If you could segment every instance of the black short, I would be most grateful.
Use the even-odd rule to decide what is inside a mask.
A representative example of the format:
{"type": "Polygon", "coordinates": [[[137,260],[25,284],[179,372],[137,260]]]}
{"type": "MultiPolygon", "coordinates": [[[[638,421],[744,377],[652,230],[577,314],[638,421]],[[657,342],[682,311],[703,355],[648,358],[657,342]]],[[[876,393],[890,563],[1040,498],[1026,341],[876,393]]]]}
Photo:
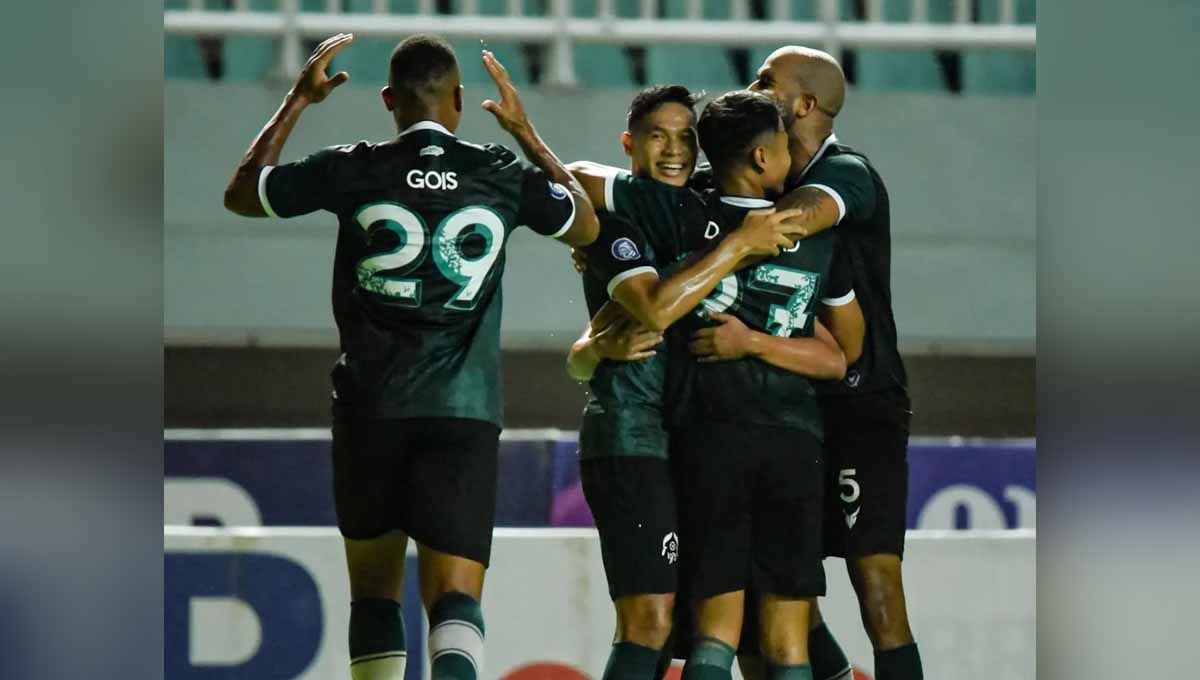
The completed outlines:
{"type": "Polygon", "coordinates": [[[392,530],[402,530],[421,545],[488,565],[495,516],[499,427],[486,421],[454,418],[371,419],[344,416],[334,418],[333,435],[334,498],[339,529],[345,538],[361,540],[376,538],[392,530]]]}
{"type": "Polygon", "coordinates": [[[822,400],[825,426],[825,452],[827,476],[825,518],[825,555],[845,558],[877,554],[903,555],[907,513],[908,477],[907,448],[911,415],[909,398],[901,388],[889,391],[851,396],[828,397],[822,400]]]}
{"type": "Polygon", "coordinates": [[[672,433],[675,486],[679,501],[681,547],[680,588],[689,598],[701,599],[754,586],[760,592],[792,597],[824,595],[825,580],[821,562],[821,521],[823,502],[823,465],[820,442],[811,434],[798,429],[713,422],[683,427],[672,433]]]}
{"type": "Polygon", "coordinates": [[[611,596],[614,600],[629,595],[674,593],[677,585],[676,568],[679,550],[675,497],[667,459],[636,456],[604,456],[581,460],[580,467],[582,486],[599,532],[603,562],[611,596]]]}

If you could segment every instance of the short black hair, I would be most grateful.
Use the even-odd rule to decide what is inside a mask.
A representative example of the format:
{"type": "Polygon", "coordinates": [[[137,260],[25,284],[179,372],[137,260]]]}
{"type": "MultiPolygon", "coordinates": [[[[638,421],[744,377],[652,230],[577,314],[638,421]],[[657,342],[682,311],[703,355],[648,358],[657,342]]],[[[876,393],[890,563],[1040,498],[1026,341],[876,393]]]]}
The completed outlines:
{"type": "Polygon", "coordinates": [[[774,99],[764,94],[743,89],[724,94],[709,103],[701,114],[697,126],[701,147],[716,173],[725,171],[744,159],[746,153],[761,135],[778,131],[782,124],[782,112],[774,99]]]}
{"type": "Polygon", "coordinates": [[[662,105],[668,103],[677,103],[686,107],[695,119],[695,105],[703,97],[703,93],[693,94],[687,87],[680,85],[657,85],[643,89],[637,93],[632,101],[627,114],[627,130],[631,131],[646,117],[662,105]]]}
{"type": "Polygon", "coordinates": [[[458,63],[453,48],[442,38],[429,34],[417,34],[406,39],[397,45],[391,53],[389,69],[389,86],[402,96],[422,98],[437,94],[441,84],[447,77],[458,74],[458,63]]]}

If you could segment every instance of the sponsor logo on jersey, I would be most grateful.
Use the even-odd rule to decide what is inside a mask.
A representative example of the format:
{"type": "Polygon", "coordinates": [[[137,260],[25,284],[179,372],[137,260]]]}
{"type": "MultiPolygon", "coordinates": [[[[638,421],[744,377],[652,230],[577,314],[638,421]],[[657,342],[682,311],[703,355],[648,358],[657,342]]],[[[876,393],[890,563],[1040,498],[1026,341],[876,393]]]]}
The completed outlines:
{"type": "Polygon", "coordinates": [[[550,185],[551,196],[556,199],[561,200],[568,198],[568,190],[561,184],[552,182],[550,185]]]}
{"type": "Polygon", "coordinates": [[[416,189],[451,190],[457,189],[458,183],[456,172],[426,171],[415,169],[406,174],[406,179],[409,186],[416,189]]]}
{"type": "Polygon", "coordinates": [[[622,237],[613,242],[611,249],[612,256],[618,260],[627,261],[637,259],[640,255],[638,248],[630,238],[622,237]]]}
{"type": "Polygon", "coordinates": [[[709,221],[705,230],[704,235],[705,238],[710,240],[716,237],[720,233],[720,229],[718,225],[713,221],[709,221]]]}
{"type": "Polygon", "coordinates": [[[662,538],[662,546],[661,555],[665,557],[669,564],[674,564],[678,557],[678,535],[674,532],[669,532],[662,538]]]}
{"type": "Polygon", "coordinates": [[[435,145],[431,145],[421,149],[418,154],[422,157],[429,156],[437,157],[443,155],[445,152],[442,147],[435,145]]]}

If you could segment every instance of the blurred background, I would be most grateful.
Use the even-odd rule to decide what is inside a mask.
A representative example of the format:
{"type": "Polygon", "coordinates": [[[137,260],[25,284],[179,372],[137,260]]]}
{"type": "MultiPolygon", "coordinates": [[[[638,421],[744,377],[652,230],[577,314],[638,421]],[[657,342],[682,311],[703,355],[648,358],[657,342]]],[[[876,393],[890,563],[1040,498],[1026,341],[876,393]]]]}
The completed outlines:
{"type": "MultiPolygon", "coordinates": [[[[277,105],[312,48],[330,33],[353,32],[357,38],[331,68],[350,71],[351,80],[323,104],[306,110],[282,157],[292,161],[324,145],[390,138],[396,131],[378,96],[392,46],[409,34],[429,31],[448,37],[459,52],[468,106],[458,135],[475,142],[509,141],[477,103],[494,94],[477,56],[484,45],[506,63],[541,134],[563,160],[587,159],[627,167],[618,139],[630,98],[644,85],[677,82],[713,95],[747,85],[765,56],[782,44],[803,44],[827,50],[842,60],[851,88],[835,129],[840,139],[868,154],[888,184],[892,203],[894,307],[914,408],[905,586],[928,677],[1029,678],[1034,676],[1036,205],[1035,2],[1025,0],[170,0],[164,13],[164,233],[163,246],[166,677],[326,678],[345,673],[346,588],[329,492],[328,373],[338,349],[328,295],[337,221],[326,213],[285,221],[247,220],[223,211],[220,195],[236,162],[277,105]]],[[[488,678],[600,676],[613,623],[590,516],[579,492],[575,439],[585,388],[563,372],[566,350],[587,320],[581,287],[565,247],[520,231],[509,243],[502,341],[507,427],[502,444],[497,543],[484,606],[506,623],[489,629],[488,678]]],[[[828,619],[867,678],[871,656],[840,561],[831,560],[828,619]]],[[[422,678],[422,613],[411,605],[409,680],[422,678]]]]}

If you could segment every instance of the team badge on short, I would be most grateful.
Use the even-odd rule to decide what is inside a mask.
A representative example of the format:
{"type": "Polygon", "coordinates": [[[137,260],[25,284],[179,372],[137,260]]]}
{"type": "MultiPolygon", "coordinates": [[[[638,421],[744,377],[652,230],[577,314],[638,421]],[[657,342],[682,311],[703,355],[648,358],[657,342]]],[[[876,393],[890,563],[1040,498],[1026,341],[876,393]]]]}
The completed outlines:
{"type": "Polygon", "coordinates": [[[859,370],[855,369],[850,369],[847,373],[844,380],[846,385],[852,388],[857,388],[861,381],[861,374],[859,370]]]}
{"type": "Polygon", "coordinates": [[[661,555],[664,556],[669,564],[673,564],[677,561],[678,555],[678,538],[676,532],[669,532],[662,538],[662,546],[661,555]]]}
{"type": "Polygon", "coordinates": [[[611,248],[611,252],[614,258],[623,261],[628,261],[636,259],[640,256],[640,252],[632,240],[626,237],[622,237],[613,242],[611,248]]]}
{"type": "Polygon", "coordinates": [[[848,512],[844,512],[846,524],[848,528],[853,528],[857,520],[857,517],[861,508],[856,508],[852,513],[848,512]]]}

